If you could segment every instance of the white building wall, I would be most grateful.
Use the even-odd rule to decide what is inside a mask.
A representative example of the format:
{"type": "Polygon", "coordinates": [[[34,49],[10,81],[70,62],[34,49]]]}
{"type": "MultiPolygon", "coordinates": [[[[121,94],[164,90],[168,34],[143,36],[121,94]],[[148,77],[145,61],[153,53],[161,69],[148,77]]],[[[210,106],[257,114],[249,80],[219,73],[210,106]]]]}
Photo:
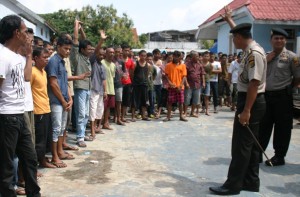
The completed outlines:
{"type": "Polygon", "coordinates": [[[149,49],[153,49],[157,48],[162,49],[168,48],[173,49],[179,49],[188,50],[199,49],[201,48],[201,44],[196,42],[147,42],[144,47],[149,49]]]}
{"type": "MultiPolygon", "coordinates": [[[[37,25],[32,23],[28,21],[22,17],[20,17],[24,20],[25,24],[28,28],[32,28],[34,30],[35,36],[39,36],[40,37],[44,40],[46,41],[50,41],[50,37],[49,28],[47,27],[43,24],[37,24],[37,25]],[[43,36],[41,33],[41,29],[43,29],[43,36]],[[49,33],[46,33],[47,32],[49,33]]],[[[0,18],[2,18],[8,15],[17,14],[8,8],[1,4],[0,5],[0,18]]]]}

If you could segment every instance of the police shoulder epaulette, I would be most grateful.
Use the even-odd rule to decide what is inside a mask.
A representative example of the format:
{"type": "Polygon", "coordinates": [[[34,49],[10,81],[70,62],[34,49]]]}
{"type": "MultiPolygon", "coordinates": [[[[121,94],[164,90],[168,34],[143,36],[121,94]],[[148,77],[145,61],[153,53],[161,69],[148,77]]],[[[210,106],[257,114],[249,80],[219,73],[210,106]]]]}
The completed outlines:
{"type": "Polygon", "coordinates": [[[250,48],[251,53],[254,52],[256,52],[264,56],[265,55],[261,52],[257,50],[251,49],[250,48]]]}

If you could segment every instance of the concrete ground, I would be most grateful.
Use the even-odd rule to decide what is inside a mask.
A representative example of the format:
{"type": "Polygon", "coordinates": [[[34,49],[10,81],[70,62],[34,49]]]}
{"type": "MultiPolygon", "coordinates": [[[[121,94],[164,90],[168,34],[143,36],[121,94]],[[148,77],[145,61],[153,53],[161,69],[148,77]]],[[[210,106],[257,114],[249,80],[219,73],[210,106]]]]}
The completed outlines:
{"type": "MultiPolygon", "coordinates": [[[[189,122],[178,121],[178,114],[169,122],[162,122],[162,119],[149,121],[139,121],[122,126],[112,124],[113,131],[105,131],[105,135],[99,134],[94,142],[87,142],[88,147],[72,153],[77,159],[65,161],[69,167],[60,169],[40,169],[44,176],[39,179],[42,195],[46,197],[119,197],[185,196],[189,197],[214,196],[209,191],[208,187],[222,184],[226,179],[230,159],[232,128],[234,113],[224,106],[217,115],[212,113],[209,117],[202,114],[199,118],[188,118],[189,122]]],[[[246,197],[255,197],[259,196],[270,197],[282,196],[287,197],[300,196],[300,126],[295,124],[288,154],[286,158],[286,165],[272,168],[261,164],[260,169],[261,186],[259,193],[241,192],[239,196],[246,197]]],[[[266,151],[269,157],[273,156],[272,143],[266,151]]],[[[69,142],[74,145],[75,134],[69,133],[69,142]]]]}

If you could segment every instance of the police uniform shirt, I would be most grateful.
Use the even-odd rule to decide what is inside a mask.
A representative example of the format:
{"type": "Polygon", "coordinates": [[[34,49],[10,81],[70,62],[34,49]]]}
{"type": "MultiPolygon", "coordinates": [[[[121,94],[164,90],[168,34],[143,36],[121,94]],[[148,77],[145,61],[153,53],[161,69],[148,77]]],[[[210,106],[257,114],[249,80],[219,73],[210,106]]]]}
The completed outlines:
{"type": "Polygon", "coordinates": [[[293,77],[298,78],[300,77],[300,72],[299,59],[296,55],[295,53],[284,48],[280,54],[276,57],[271,60],[267,65],[266,88],[267,91],[271,91],[282,90],[286,88],[287,86],[291,85],[293,77]]]}
{"type": "Polygon", "coordinates": [[[260,81],[258,89],[258,93],[259,93],[265,92],[266,78],[266,73],[267,63],[264,49],[257,43],[254,41],[252,41],[243,54],[242,60],[240,64],[238,83],[238,91],[241,92],[247,92],[248,86],[250,81],[254,79],[260,81]]]}

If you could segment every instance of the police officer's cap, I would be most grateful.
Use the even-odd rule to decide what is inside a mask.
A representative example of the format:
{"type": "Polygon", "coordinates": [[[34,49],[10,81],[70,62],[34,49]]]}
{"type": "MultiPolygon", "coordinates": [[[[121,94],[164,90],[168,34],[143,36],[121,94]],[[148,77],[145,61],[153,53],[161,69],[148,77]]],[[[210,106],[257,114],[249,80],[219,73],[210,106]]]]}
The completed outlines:
{"type": "Polygon", "coordinates": [[[252,24],[248,23],[244,23],[240,24],[231,29],[230,32],[231,33],[236,34],[234,33],[243,34],[248,34],[252,32],[250,32],[251,30],[252,24]]]}
{"type": "Polygon", "coordinates": [[[273,28],[271,31],[271,36],[277,35],[284,36],[286,39],[288,37],[288,33],[283,29],[279,28],[273,28]]]}

